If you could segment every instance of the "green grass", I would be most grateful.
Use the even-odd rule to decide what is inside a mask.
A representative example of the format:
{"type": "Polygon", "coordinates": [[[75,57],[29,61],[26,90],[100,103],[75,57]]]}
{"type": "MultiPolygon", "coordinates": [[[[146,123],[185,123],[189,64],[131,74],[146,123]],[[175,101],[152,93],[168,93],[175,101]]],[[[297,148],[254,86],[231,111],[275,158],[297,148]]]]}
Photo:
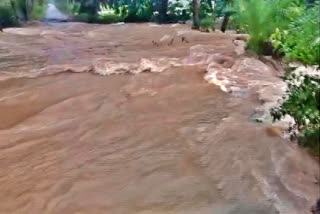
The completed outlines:
{"type": "Polygon", "coordinates": [[[286,58],[290,60],[297,60],[307,64],[311,64],[315,65],[319,64],[320,60],[320,32],[319,28],[320,24],[320,6],[316,5],[315,7],[303,11],[302,15],[294,20],[289,26],[290,27],[286,30],[277,29],[270,37],[273,44],[277,52],[284,53],[286,58]]]}
{"type": "Polygon", "coordinates": [[[233,21],[236,26],[242,31],[244,31],[250,34],[249,48],[260,54],[264,53],[263,52],[264,43],[268,41],[271,35],[275,30],[277,28],[284,30],[289,28],[290,24],[300,16],[303,12],[305,8],[303,1],[297,0],[235,0],[234,8],[236,12],[233,17],[233,21]]]}
{"type": "Polygon", "coordinates": [[[213,29],[213,28],[215,24],[215,17],[213,16],[208,16],[200,20],[200,27],[207,29],[213,29]]]}

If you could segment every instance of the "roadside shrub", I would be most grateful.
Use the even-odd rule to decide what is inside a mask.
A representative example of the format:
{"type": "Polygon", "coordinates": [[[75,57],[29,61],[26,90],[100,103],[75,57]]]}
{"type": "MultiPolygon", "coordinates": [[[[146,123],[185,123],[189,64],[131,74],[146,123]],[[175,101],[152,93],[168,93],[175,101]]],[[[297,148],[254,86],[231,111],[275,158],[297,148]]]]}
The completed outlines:
{"type": "Polygon", "coordinates": [[[319,68],[300,66],[286,77],[286,81],[288,85],[287,93],[283,98],[280,106],[272,109],[271,114],[274,120],[281,120],[284,116],[289,115],[295,119],[295,124],[290,125],[290,129],[293,139],[298,139],[299,144],[305,147],[308,147],[313,154],[319,156],[319,151],[320,142],[319,138],[320,122],[320,72],[319,68]]]}
{"type": "Polygon", "coordinates": [[[240,28],[243,29],[250,34],[250,39],[248,44],[249,48],[253,50],[259,54],[261,54],[263,51],[264,42],[268,40],[273,31],[274,31],[275,27],[274,23],[272,22],[273,18],[272,16],[273,14],[272,9],[270,6],[270,2],[263,0],[238,0],[235,6],[236,12],[236,16],[239,21],[240,28]]]}
{"type": "Polygon", "coordinates": [[[213,8],[214,6],[211,1],[211,4],[209,4],[207,0],[200,0],[199,12],[200,26],[200,27],[208,30],[213,29],[215,24],[216,18],[216,16],[214,8],[213,8]]]}
{"type": "Polygon", "coordinates": [[[200,19],[204,19],[209,16],[213,16],[214,12],[213,8],[209,5],[207,0],[200,0],[199,11],[199,17],[200,19]]]}
{"type": "Polygon", "coordinates": [[[320,61],[320,33],[319,29],[320,21],[320,16],[319,12],[320,10],[320,6],[316,5],[315,7],[305,10],[302,15],[291,23],[288,30],[284,30],[276,29],[274,33],[270,37],[271,41],[277,52],[282,53],[290,60],[298,60],[304,63],[317,65],[320,61]]]}
{"type": "Polygon", "coordinates": [[[60,1],[55,1],[55,4],[58,9],[62,12],[69,15],[78,15],[80,10],[81,4],[79,2],[67,0],[58,0],[60,1]]]}
{"type": "Polygon", "coordinates": [[[11,4],[12,11],[14,15],[18,21],[27,21],[28,17],[27,16],[27,11],[26,2],[23,0],[12,0],[14,1],[10,1],[10,6],[11,4]]]}
{"type": "Polygon", "coordinates": [[[229,2],[228,1],[222,0],[215,0],[214,3],[214,10],[216,14],[217,17],[221,17],[225,15],[226,11],[227,9],[228,11],[229,4],[228,6],[229,2]]]}
{"type": "Polygon", "coordinates": [[[107,14],[105,15],[99,16],[95,22],[95,23],[104,24],[109,24],[113,23],[122,22],[123,20],[123,18],[116,14],[107,14]]]}
{"type": "Polygon", "coordinates": [[[12,27],[18,25],[18,22],[15,16],[15,14],[11,6],[4,5],[6,6],[0,6],[0,26],[5,27],[12,27]]]}
{"type": "Polygon", "coordinates": [[[89,22],[89,18],[88,14],[82,13],[78,14],[77,14],[72,17],[72,20],[78,22],[89,22]]]}
{"type": "Polygon", "coordinates": [[[291,22],[295,21],[297,18],[301,16],[305,9],[305,0],[272,0],[269,2],[269,6],[271,10],[271,20],[274,24],[274,26],[282,30],[288,29],[289,26],[291,22]]]}
{"type": "Polygon", "coordinates": [[[270,36],[275,30],[277,28],[281,30],[285,30],[289,28],[290,24],[295,20],[302,14],[305,9],[304,2],[303,0],[271,0],[267,1],[263,0],[237,0],[234,5],[234,9],[236,12],[232,18],[233,25],[237,27],[239,31],[246,32],[250,34],[249,48],[250,48],[259,54],[263,53],[264,44],[269,41],[270,36]]]}
{"type": "Polygon", "coordinates": [[[189,4],[185,4],[181,1],[177,0],[172,0],[174,1],[169,1],[168,10],[168,16],[169,20],[175,22],[182,21],[186,21],[190,19],[191,17],[191,8],[189,4]]]}
{"type": "Polygon", "coordinates": [[[125,18],[128,14],[129,9],[127,5],[123,5],[115,7],[114,12],[115,10],[115,14],[119,15],[120,17],[125,18]]]}
{"type": "Polygon", "coordinates": [[[205,29],[213,29],[215,24],[215,17],[213,16],[208,16],[200,20],[200,27],[204,28],[205,29]]]}
{"type": "Polygon", "coordinates": [[[106,24],[114,23],[123,21],[124,18],[120,15],[122,14],[117,13],[116,10],[110,7],[101,5],[98,14],[99,16],[94,21],[95,23],[106,24]]]}
{"type": "Polygon", "coordinates": [[[103,24],[109,24],[119,22],[121,22],[125,19],[120,14],[116,13],[116,10],[106,6],[103,6],[101,5],[97,16],[91,15],[92,14],[82,13],[74,15],[72,19],[73,21],[82,22],[94,23],[103,24]]]}
{"type": "Polygon", "coordinates": [[[39,20],[43,18],[44,17],[47,6],[48,0],[36,0],[30,1],[30,5],[24,0],[9,0],[11,1],[0,2],[0,21],[4,27],[11,26],[15,26],[22,22],[30,20],[39,20]]]}
{"type": "Polygon", "coordinates": [[[45,0],[41,0],[43,1],[34,1],[33,7],[31,13],[31,19],[34,20],[41,20],[45,15],[46,10],[47,6],[47,1],[45,0]]]}
{"type": "Polygon", "coordinates": [[[151,2],[151,0],[144,0],[146,1],[141,1],[133,5],[130,5],[128,8],[128,13],[126,17],[123,19],[127,22],[146,22],[150,21],[153,15],[153,8],[151,2]]]}

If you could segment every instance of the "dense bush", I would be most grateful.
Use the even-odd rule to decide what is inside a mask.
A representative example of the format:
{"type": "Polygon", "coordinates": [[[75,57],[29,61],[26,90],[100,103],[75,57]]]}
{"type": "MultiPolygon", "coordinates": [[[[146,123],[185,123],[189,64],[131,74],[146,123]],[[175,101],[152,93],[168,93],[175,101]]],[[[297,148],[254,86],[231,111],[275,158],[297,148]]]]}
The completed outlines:
{"type": "Polygon", "coordinates": [[[303,0],[271,0],[267,1],[263,0],[237,0],[234,5],[234,9],[236,12],[232,18],[233,25],[237,27],[239,31],[246,32],[250,34],[249,48],[250,48],[259,54],[263,52],[264,43],[268,41],[272,33],[274,33],[276,28],[283,30],[287,29],[293,21],[300,17],[305,9],[304,2],[303,0]]]}
{"type": "Polygon", "coordinates": [[[11,6],[3,5],[5,6],[0,6],[0,26],[5,27],[10,27],[18,25],[18,21],[13,10],[12,10],[11,6]]]}
{"type": "Polygon", "coordinates": [[[48,1],[46,0],[40,0],[42,1],[37,0],[39,1],[34,1],[31,12],[31,16],[30,19],[35,20],[41,20],[45,15],[46,10],[48,1]]]}
{"type": "Polygon", "coordinates": [[[104,24],[109,24],[113,23],[122,22],[123,20],[123,18],[116,14],[106,14],[108,15],[99,16],[95,21],[95,23],[104,24]]]}
{"type": "Polygon", "coordinates": [[[216,18],[216,13],[214,9],[211,1],[203,0],[201,0],[200,3],[199,11],[200,27],[206,29],[213,29],[215,24],[216,18]],[[210,4],[208,3],[209,1],[210,3],[210,4]]]}
{"type": "Polygon", "coordinates": [[[320,33],[319,29],[320,21],[320,13],[319,15],[320,8],[318,4],[314,7],[310,8],[306,10],[296,19],[290,24],[288,30],[284,30],[276,29],[274,33],[271,36],[271,40],[277,52],[284,53],[287,58],[291,60],[298,60],[308,64],[319,64],[320,60],[320,33]]]}
{"type": "Polygon", "coordinates": [[[208,16],[206,17],[201,19],[200,22],[200,27],[206,29],[214,29],[215,21],[215,17],[213,16],[208,16]]]}
{"type": "Polygon", "coordinates": [[[288,114],[295,119],[295,124],[291,125],[290,129],[293,138],[297,138],[300,145],[310,148],[313,153],[319,156],[319,151],[320,141],[319,137],[320,123],[320,70],[316,70],[318,68],[301,66],[287,76],[286,81],[288,84],[287,94],[283,99],[281,105],[271,110],[274,120],[279,120],[288,114]]]}
{"type": "Polygon", "coordinates": [[[142,0],[136,4],[128,6],[128,13],[126,17],[123,19],[127,22],[147,22],[151,20],[153,15],[153,8],[151,2],[151,0],[142,0]]]}
{"type": "Polygon", "coordinates": [[[3,2],[0,2],[0,24],[4,27],[15,26],[19,25],[20,22],[22,22],[30,20],[39,20],[43,18],[44,16],[48,1],[46,0],[38,0],[30,1],[28,5],[26,0],[21,0],[3,0],[3,2]]]}
{"type": "Polygon", "coordinates": [[[178,0],[174,0],[169,2],[168,11],[168,19],[171,21],[175,22],[182,21],[186,21],[190,19],[191,17],[191,8],[189,4],[185,4],[182,2],[178,0]]]}
{"type": "Polygon", "coordinates": [[[207,0],[200,0],[199,13],[199,18],[202,19],[207,18],[205,17],[211,16],[215,13],[214,12],[212,5],[209,4],[207,0]]]}
{"type": "Polygon", "coordinates": [[[237,12],[235,15],[239,22],[239,27],[250,34],[250,40],[248,46],[253,50],[259,54],[261,54],[263,51],[264,42],[268,40],[275,28],[275,24],[272,20],[273,13],[270,2],[263,0],[252,0],[248,1],[244,0],[238,0],[235,8],[237,12]]]}
{"type": "Polygon", "coordinates": [[[78,15],[80,11],[81,4],[79,2],[67,0],[56,0],[55,3],[56,7],[62,12],[69,15],[78,15]]]}

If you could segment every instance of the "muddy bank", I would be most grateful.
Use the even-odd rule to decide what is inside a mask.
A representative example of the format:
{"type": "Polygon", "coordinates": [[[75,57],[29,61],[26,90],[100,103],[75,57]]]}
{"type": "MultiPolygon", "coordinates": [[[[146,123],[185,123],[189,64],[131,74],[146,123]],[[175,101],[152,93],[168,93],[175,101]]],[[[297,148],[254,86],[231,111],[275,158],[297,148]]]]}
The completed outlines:
{"type": "Polygon", "coordinates": [[[249,119],[255,109],[261,106],[261,100],[268,104],[270,96],[261,98],[259,90],[268,89],[271,95],[276,95],[277,90],[270,90],[270,83],[279,83],[275,70],[261,62],[243,55],[238,56],[232,36],[191,32],[187,26],[168,26],[132,25],[106,26],[70,23],[39,26],[22,29],[6,29],[4,34],[0,34],[0,168],[0,213],[144,213],[204,213],[231,214],[236,213],[297,214],[308,213],[311,206],[320,194],[314,179],[319,175],[317,163],[293,144],[277,136],[269,136],[263,124],[255,124],[249,119]],[[164,72],[150,73],[151,69],[135,75],[127,71],[141,66],[141,59],[147,59],[146,68],[156,62],[165,61],[164,72]],[[115,68],[127,74],[102,76],[92,73],[109,74],[101,72],[115,68]],[[224,84],[232,93],[224,93],[217,81],[224,84]],[[171,39],[162,39],[168,34],[171,39]],[[174,44],[168,45],[174,37],[174,44]],[[182,42],[184,36],[188,42],[182,42]]]}

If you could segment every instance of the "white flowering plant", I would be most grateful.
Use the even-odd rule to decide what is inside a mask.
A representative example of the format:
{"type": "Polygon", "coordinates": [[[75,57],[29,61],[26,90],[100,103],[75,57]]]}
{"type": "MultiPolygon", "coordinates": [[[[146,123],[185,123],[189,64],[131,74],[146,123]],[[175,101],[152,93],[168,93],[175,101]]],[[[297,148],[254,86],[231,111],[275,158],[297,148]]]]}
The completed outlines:
{"type": "Polygon", "coordinates": [[[191,8],[188,1],[178,0],[171,0],[170,2],[169,0],[168,13],[169,17],[173,20],[180,21],[185,21],[189,19],[190,19],[192,12],[191,13],[191,8]]]}
{"type": "Polygon", "coordinates": [[[294,117],[295,123],[290,126],[290,131],[293,139],[298,139],[300,145],[310,148],[313,153],[319,156],[320,154],[319,148],[320,144],[319,140],[320,120],[320,71],[318,66],[302,66],[297,67],[287,75],[286,80],[288,88],[286,94],[280,102],[280,106],[272,109],[271,114],[274,120],[280,120],[287,115],[294,117]]]}

